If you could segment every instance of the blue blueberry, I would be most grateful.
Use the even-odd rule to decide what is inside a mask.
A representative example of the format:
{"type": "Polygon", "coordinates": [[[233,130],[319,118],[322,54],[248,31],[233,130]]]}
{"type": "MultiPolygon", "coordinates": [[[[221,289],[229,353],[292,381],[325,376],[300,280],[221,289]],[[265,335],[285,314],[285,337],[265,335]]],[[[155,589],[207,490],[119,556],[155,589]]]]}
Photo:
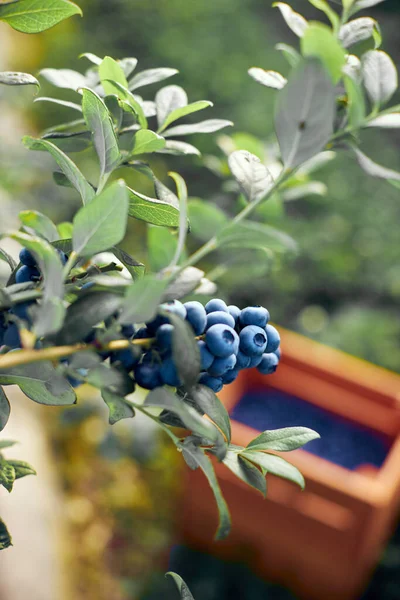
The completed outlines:
{"type": "Polygon", "coordinates": [[[206,326],[206,312],[204,306],[199,302],[195,301],[185,302],[184,306],[187,312],[186,317],[192,328],[196,336],[203,334],[206,326]]]}
{"type": "Polygon", "coordinates": [[[227,307],[230,315],[234,318],[236,324],[238,322],[240,317],[241,311],[236,305],[230,305],[227,307]]]}
{"type": "Polygon", "coordinates": [[[182,383],[179,376],[176,366],[172,358],[170,357],[164,360],[161,366],[160,371],[161,378],[164,384],[166,384],[172,387],[179,387],[182,383]]]}
{"type": "Polygon", "coordinates": [[[140,364],[135,367],[134,374],[135,380],[140,387],[151,390],[162,385],[162,381],[160,375],[160,368],[158,363],[151,364],[146,362],[140,364]]]}
{"type": "Polygon", "coordinates": [[[239,370],[235,368],[228,371],[222,376],[222,380],[223,384],[229,384],[236,380],[239,374],[239,370]]]}
{"type": "Polygon", "coordinates": [[[209,328],[207,331],[205,340],[209,350],[214,356],[223,358],[233,354],[237,354],[239,347],[239,338],[234,329],[227,325],[221,324],[216,324],[209,328]]]}
{"type": "Polygon", "coordinates": [[[240,333],[240,350],[246,354],[251,357],[263,354],[267,346],[267,335],[264,329],[261,328],[254,325],[251,325],[244,327],[240,333]]]}
{"type": "Polygon", "coordinates": [[[206,329],[207,330],[212,326],[219,323],[223,324],[228,325],[233,328],[235,327],[235,321],[233,317],[229,313],[221,311],[215,311],[207,314],[207,318],[206,329]]]}
{"type": "Polygon", "coordinates": [[[209,367],[208,372],[211,376],[216,377],[221,377],[228,371],[232,369],[236,366],[237,359],[235,354],[231,354],[230,356],[223,358],[215,358],[211,366],[209,367]]]}
{"type": "Polygon", "coordinates": [[[265,329],[267,336],[268,342],[265,351],[267,353],[275,352],[279,347],[280,343],[280,335],[276,328],[271,325],[267,325],[265,329]]]}
{"type": "Polygon", "coordinates": [[[61,261],[64,266],[66,264],[68,260],[68,256],[62,251],[61,250],[57,250],[58,253],[61,261]]]}
{"type": "Polygon", "coordinates": [[[237,359],[236,368],[242,370],[250,367],[251,357],[245,354],[239,350],[237,354],[237,359]]]}
{"type": "Polygon", "coordinates": [[[279,347],[278,346],[277,350],[274,351],[274,353],[277,357],[279,361],[280,360],[282,352],[281,353],[281,348],[279,347]]]}
{"type": "Polygon", "coordinates": [[[200,351],[201,365],[201,369],[206,372],[213,362],[215,357],[214,356],[209,350],[206,344],[203,340],[199,340],[201,341],[198,341],[198,346],[200,351]]]}
{"type": "Polygon", "coordinates": [[[142,361],[142,363],[152,364],[156,363],[158,364],[159,362],[156,353],[151,350],[150,350],[143,354],[142,361]]]}
{"type": "Polygon", "coordinates": [[[242,327],[250,325],[254,325],[265,329],[270,317],[268,310],[260,306],[250,306],[245,308],[241,312],[240,319],[240,323],[242,327]]]}
{"type": "Polygon", "coordinates": [[[134,336],[135,332],[135,327],[131,324],[127,325],[123,325],[121,329],[121,333],[126,339],[130,339],[134,336]]]}
{"type": "MultiPolygon", "coordinates": [[[[164,303],[159,307],[165,311],[173,313],[179,316],[183,319],[187,318],[186,317],[186,310],[183,304],[177,300],[164,303]]],[[[157,330],[161,325],[169,323],[168,317],[160,314],[156,316],[153,320],[147,323],[147,327],[152,335],[156,335],[155,334],[157,330]]]]}
{"type": "Polygon", "coordinates": [[[278,357],[273,353],[263,353],[261,361],[257,368],[259,372],[265,375],[271,374],[275,372],[279,363],[278,357]]]}
{"type": "MultiPolygon", "coordinates": [[[[72,387],[76,388],[84,384],[85,382],[80,379],[77,378],[72,375],[67,375],[67,377],[66,377],[68,381],[72,387]]],[[[79,368],[75,371],[79,374],[83,376],[81,377],[86,377],[88,372],[88,369],[83,368],[79,368]]]]}
{"type": "Polygon", "coordinates": [[[117,351],[111,353],[110,362],[112,364],[120,363],[120,364],[125,370],[129,372],[133,369],[134,365],[138,363],[140,358],[140,353],[133,352],[131,348],[128,348],[117,351]]]}
{"type": "Polygon", "coordinates": [[[133,339],[146,339],[151,338],[151,335],[147,328],[148,327],[140,327],[136,332],[133,337],[135,338],[133,339]]]}
{"type": "Polygon", "coordinates": [[[211,376],[206,373],[202,373],[199,379],[199,383],[203,385],[208,387],[216,393],[220,392],[221,391],[223,387],[223,383],[221,378],[216,378],[211,376]]]}
{"type": "Polygon", "coordinates": [[[22,264],[27,266],[30,267],[35,267],[37,264],[36,260],[32,254],[28,249],[24,248],[20,251],[19,255],[19,259],[22,264]]]}
{"type": "Polygon", "coordinates": [[[5,322],[4,314],[2,313],[0,313],[0,345],[1,347],[4,343],[4,336],[7,330],[7,328],[5,322]]]}
{"type": "Polygon", "coordinates": [[[212,299],[205,305],[205,309],[207,314],[212,312],[219,311],[228,312],[228,308],[226,304],[223,300],[219,299],[212,299]]]}
{"type": "Polygon", "coordinates": [[[4,344],[9,347],[12,348],[16,348],[21,346],[21,341],[18,329],[15,323],[13,323],[8,326],[6,333],[5,331],[4,340],[4,344]]]}
{"type": "Polygon", "coordinates": [[[260,364],[263,354],[251,357],[249,367],[247,368],[252,368],[256,367],[260,364]]]}
{"type": "Polygon", "coordinates": [[[30,307],[34,304],[35,304],[34,301],[29,301],[14,305],[10,311],[11,313],[15,315],[19,318],[28,322],[30,324],[32,320],[30,316],[28,311],[30,307]]]}
{"type": "Polygon", "coordinates": [[[16,271],[15,279],[16,283],[24,283],[32,281],[36,278],[40,277],[40,273],[36,267],[30,267],[25,265],[21,267],[16,271]]]}
{"type": "Polygon", "coordinates": [[[156,343],[159,349],[164,352],[170,352],[172,349],[173,337],[174,327],[170,324],[166,324],[162,325],[157,329],[156,334],[156,343]]]}

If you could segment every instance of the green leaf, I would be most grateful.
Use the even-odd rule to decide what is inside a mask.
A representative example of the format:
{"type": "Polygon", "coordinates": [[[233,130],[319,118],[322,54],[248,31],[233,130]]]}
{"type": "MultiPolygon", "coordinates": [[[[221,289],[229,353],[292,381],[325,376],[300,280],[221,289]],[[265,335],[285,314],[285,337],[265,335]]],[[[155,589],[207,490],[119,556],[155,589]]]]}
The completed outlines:
{"type": "Polygon", "coordinates": [[[69,69],[56,69],[48,68],[40,70],[39,75],[43,77],[50,83],[56,87],[60,88],[69,89],[76,91],[86,85],[86,78],[80,73],[76,71],[69,69]]]}
{"type": "Polygon", "coordinates": [[[305,18],[301,15],[293,10],[288,4],[281,2],[277,2],[272,5],[274,7],[278,7],[281,13],[281,14],[289,28],[299,37],[303,36],[308,27],[308,24],[305,18]]]}
{"type": "Polygon", "coordinates": [[[3,550],[7,549],[8,547],[12,546],[12,540],[9,532],[4,522],[0,518],[0,551],[3,550]]]}
{"type": "Polygon", "coordinates": [[[347,105],[349,124],[352,127],[359,128],[364,124],[366,116],[366,108],[363,90],[361,85],[351,77],[344,75],[344,83],[347,94],[347,105]]]}
{"type": "Polygon", "coordinates": [[[207,478],[215,497],[219,513],[219,525],[215,537],[218,541],[224,538],[229,534],[231,527],[231,522],[228,507],[225,500],[222,495],[212,463],[203,450],[192,443],[186,443],[183,448],[183,452],[189,456],[190,460],[199,466],[207,478]]]}
{"type": "Polygon", "coordinates": [[[248,70],[249,75],[257,82],[267,87],[273,88],[278,90],[283,88],[287,83],[287,79],[279,73],[275,71],[269,70],[267,71],[261,68],[253,67],[248,70]]]}
{"type": "Polygon", "coordinates": [[[387,129],[400,128],[400,112],[396,113],[384,114],[378,116],[371,120],[368,120],[366,124],[367,127],[375,127],[387,129]]]}
{"type": "Polygon", "coordinates": [[[27,463],[23,461],[17,460],[8,460],[7,462],[14,468],[15,474],[15,480],[22,478],[29,475],[35,475],[37,474],[33,467],[27,463]]]}
{"type": "Polygon", "coordinates": [[[229,167],[241,190],[244,194],[249,202],[254,202],[259,200],[265,196],[271,189],[274,185],[274,181],[271,174],[258,157],[245,150],[237,150],[228,156],[228,161],[229,167]]]}
{"type": "Polygon", "coordinates": [[[338,31],[340,25],[340,21],[339,17],[333,9],[331,8],[326,0],[308,0],[313,6],[325,13],[332,25],[334,32],[338,31]]]}
{"type": "Polygon", "coordinates": [[[147,121],[142,105],[126,87],[115,81],[108,80],[109,89],[119,98],[120,106],[126,111],[133,113],[137,120],[141,128],[147,129],[147,121]]]}
{"type": "Polygon", "coordinates": [[[101,395],[104,401],[109,409],[109,422],[111,426],[122,419],[131,418],[135,416],[135,412],[133,408],[124,398],[113,392],[107,389],[102,389],[101,395]]]}
{"type": "Polygon", "coordinates": [[[136,218],[155,225],[170,227],[179,227],[179,204],[175,195],[171,195],[168,202],[146,196],[127,187],[129,196],[129,216],[136,218]]]}
{"type": "Polygon", "coordinates": [[[166,576],[170,576],[174,581],[178,590],[179,591],[181,600],[194,600],[194,599],[188,587],[184,581],[178,574],[172,572],[168,572],[167,571],[166,576]]]}
{"type": "Polygon", "coordinates": [[[380,50],[372,50],[363,55],[362,60],[362,69],[364,85],[371,101],[375,106],[379,106],[385,103],[390,99],[397,89],[398,81],[397,69],[389,55],[380,50]]]}
{"type": "Polygon", "coordinates": [[[283,53],[284,56],[291,67],[296,67],[301,60],[301,56],[296,49],[289,45],[283,43],[275,44],[275,48],[283,53]]]}
{"type": "Polygon", "coordinates": [[[194,146],[190,144],[183,142],[175,140],[166,140],[164,148],[158,151],[159,153],[175,155],[195,155],[200,156],[201,154],[199,150],[194,146]]]}
{"type": "Polygon", "coordinates": [[[300,486],[303,490],[305,486],[304,478],[298,469],[279,456],[253,450],[248,450],[246,449],[240,453],[245,458],[262,468],[264,472],[269,473],[290,481],[300,486]]]}
{"type": "Polygon", "coordinates": [[[44,150],[50,153],[57,163],[60,168],[71,184],[80,194],[83,202],[85,204],[89,203],[94,197],[95,193],[92,187],[85,178],[73,161],[56,146],[52,143],[46,140],[33,138],[25,135],[23,142],[26,147],[32,150],[44,150]]]}
{"type": "Polygon", "coordinates": [[[85,87],[82,91],[83,95],[82,104],[83,113],[85,120],[87,126],[91,132],[94,146],[98,156],[100,164],[100,173],[101,177],[111,172],[117,165],[120,161],[120,153],[110,114],[102,99],[93,91],[85,87]]]}
{"type": "Polygon", "coordinates": [[[15,472],[14,468],[10,463],[5,460],[0,458],[0,484],[10,493],[12,490],[15,479],[15,472]]]}
{"type": "Polygon", "coordinates": [[[219,119],[210,119],[198,123],[181,125],[176,126],[164,131],[163,134],[164,137],[171,137],[183,135],[190,135],[200,133],[212,133],[217,131],[228,126],[232,126],[234,124],[230,121],[219,119]]]}
{"type": "Polygon", "coordinates": [[[374,19],[367,17],[362,17],[349,22],[345,24],[340,28],[339,35],[339,39],[343,47],[347,48],[364,40],[368,39],[373,36],[374,31],[378,23],[374,19]]]}
{"type": "Polygon", "coordinates": [[[80,257],[90,257],[105,250],[119,243],[124,237],[126,230],[129,205],[129,199],[126,186],[122,179],[114,182],[88,204],[80,209],[73,219],[73,249],[80,257]]]}
{"type": "Polygon", "coordinates": [[[245,458],[239,454],[237,450],[228,450],[226,456],[223,461],[224,465],[232,471],[236,476],[247,484],[259,491],[260,491],[265,499],[267,491],[267,487],[265,478],[258,468],[255,466],[245,458]]]}
{"type": "Polygon", "coordinates": [[[162,81],[178,73],[177,69],[167,68],[156,68],[152,69],[145,70],[136,74],[129,82],[129,89],[132,91],[139,88],[155,83],[162,81]]]}
{"type": "Polygon", "coordinates": [[[311,429],[304,427],[289,427],[280,429],[265,431],[255,438],[248,444],[247,449],[262,451],[270,450],[281,451],[291,451],[300,448],[312,440],[320,438],[320,435],[311,429]]]}
{"type": "Polygon", "coordinates": [[[0,259],[8,264],[12,272],[16,269],[17,265],[16,261],[7,253],[4,249],[0,248],[0,259]]]}
{"type": "Polygon", "coordinates": [[[178,240],[176,252],[170,266],[172,268],[177,265],[181,256],[184,251],[188,226],[187,217],[187,196],[188,196],[186,184],[182,176],[175,172],[170,171],[168,174],[174,181],[177,188],[177,192],[179,200],[180,218],[179,223],[178,240]]]}
{"type": "MultiPolygon", "coordinates": [[[[77,132],[65,132],[67,133],[58,132],[48,133],[42,136],[42,139],[49,141],[52,143],[64,153],[80,152],[90,147],[91,143],[91,136],[89,131],[79,131],[77,132]]],[[[68,187],[74,187],[64,175],[64,184],[68,187]]],[[[60,185],[59,180],[53,177],[57,185],[60,185]]],[[[90,192],[91,196],[92,192],[90,192]]]]}
{"type": "Polygon", "coordinates": [[[149,260],[152,271],[158,272],[164,268],[171,262],[176,251],[177,243],[177,239],[170,229],[153,226],[150,225],[147,229],[147,247],[149,260]]]}
{"type": "Polygon", "coordinates": [[[155,152],[164,148],[166,143],[163,137],[154,132],[150,130],[145,129],[141,129],[135,133],[133,141],[133,148],[130,154],[133,155],[155,152]]]}
{"type": "Polygon", "coordinates": [[[219,232],[225,225],[228,219],[226,214],[214,204],[198,199],[190,199],[188,205],[188,210],[191,223],[191,234],[200,239],[206,241],[219,232]]]}
{"type": "Polygon", "coordinates": [[[176,110],[188,106],[188,100],[187,95],[184,89],[175,85],[171,85],[163,88],[158,91],[155,98],[157,115],[158,126],[161,128],[167,119],[168,116],[176,110]]]}
{"type": "Polygon", "coordinates": [[[149,275],[132,284],[126,291],[125,298],[122,307],[122,311],[118,321],[125,324],[148,322],[155,317],[160,302],[167,284],[165,280],[161,280],[149,275]]]}
{"type": "Polygon", "coordinates": [[[290,201],[294,201],[307,196],[312,195],[316,195],[325,196],[328,190],[327,185],[323,183],[318,181],[310,181],[303,184],[299,184],[289,187],[282,192],[282,198],[284,202],[290,201]]]}
{"type": "Polygon", "coordinates": [[[286,169],[295,168],[322,150],[332,135],[335,115],[335,90],[330,78],[320,62],[315,59],[307,59],[298,66],[292,73],[286,86],[278,96],[278,101],[275,119],[275,127],[283,159],[286,169]]]}
{"type": "Polygon", "coordinates": [[[197,342],[194,337],[193,330],[187,322],[175,314],[166,312],[170,321],[174,328],[172,338],[173,359],[180,377],[185,387],[189,389],[196,384],[201,370],[201,364],[200,353],[197,342]]]}
{"type": "Polygon", "coordinates": [[[351,10],[351,14],[355,14],[357,12],[366,8],[369,8],[381,3],[386,0],[356,0],[356,1],[353,5],[351,10]]]}
{"type": "Polygon", "coordinates": [[[19,218],[24,227],[31,230],[48,241],[51,242],[59,239],[58,230],[52,221],[45,215],[37,211],[29,210],[19,212],[19,218]]]}
{"type": "Polygon", "coordinates": [[[195,112],[202,110],[211,106],[213,106],[212,102],[206,101],[198,101],[182,107],[172,110],[168,115],[164,121],[160,126],[158,132],[162,132],[164,130],[172,123],[177,120],[195,112]]]}
{"type": "Polygon", "coordinates": [[[122,301],[120,296],[110,291],[101,291],[99,292],[86,294],[80,297],[72,304],[67,309],[66,316],[62,330],[55,335],[55,342],[59,345],[67,345],[74,344],[79,342],[92,332],[93,327],[108,318],[121,308],[122,301]]]}
{"type": "Polygon", "coordinates": [[[71,241],[73,229],[73,224],[69,222],[63,222],[57,225],[57,229],[59,234],[59,239],[63,240],[67,240],[71,241]]]}
{"type": "Polygon", "coordinates": [[[20,0],[7,3],[0,4],[0,19],[6,22],[16,30],[25,33],[39,33],[52,27],[63,20],[76,14],[82,15],[81,9],[75,4],[68,0],[20,0]]]}
{"type": "Polygon", "coordinates": [[[329,27],[319,23],[312,23],[308,28],[301,41],[301,46],[302,54],[306,57],[314,57],[320,59],[332,78],[333,83],[337,83],[340,79],[342,75],[342,70],[346,62],[346,54],[329,27]]]}
{"type": "Polygon", "coordinates": [[[255,222],[243,221],[236,224],[232,224],[223,229],[217,236],[217,242],[219,246],[227,248],[255,248],[268,249],[274,251],[295,251],[297,247],[295,241],[288,235],[270,226],[255,222]]]}
{"type": "MultiPolygon", "coordinates": [[[[36,78],[29,74],[20,72],[12,72],[6,71],[8,72],[0,72],[0,84],[10,85],[14,86],[15,85],[19,86],[24,85],[34,85],[40,88],[40,84],[36,78]]],[[[1,13],[1,4],[0,6],[0,15],[1,13]]]]}
{"type": "Polygon", "coordinates": [[[361,168],[368,174],[373,177],[380,178],[391,181],[400,181],[400,173],[382,166],[378,164],[373,161],[361,151],[357,147],[352,147],[352,148],[356,155],[357,160],[361,168]]]}
{"type": "Polygon", "coordinates": [[[11,447],[17,444],[17,442],[9,440],[0,440],[0,450],[11,447]]]}
{"type": "Polygon", "coordinates": [[[110,250],[119,261],[124,265],[131,275],[134,280],[144,274],[145,266],[139,261],[138,261],[131,256],[120,248],[114,246],[110,250]]]}
{"type": "Polygon", "coordinates": [[[213,391],[209,388],[203,385],[198,384],[193,386],[190,390],[190,396],[201,410],[204,413],[217,425],[224,435],[229,445],[231,438],[231,425],[229,415],[225,407],[213,391]]]}
{"type": "Polygon", "coordinates": [[[115,87],[107,81],[110,80],[116,82],[126,88],[128,87],[128,83],[124,73],[123,69],[112,57],[106,56],[103,60],[99,66],[98,72],[102,86],[106,95],[113,94],[115,93],[115,87]]]}
{"type": "Polygon", "coordinates": [[[78,58],[85,58],[94,64],[98,66],[101,64],[102,60],[101,58],[94,54],[89,52],[85,53],[80,54],[78,58]]]}
{"type": "Polygon", "coordinates": [[[45,97],[39,97],[34,100],[35,104],[37,102],[47,102],[51,103],[71,109],[79,112],[82,113],[82,109],[81,105],[73,102],[57,99],[59,98],[45,97]]]}
{"type": "Polygon", "coordinates": [[[46,361],[40,362],[22,365],[7,369],[0,369],[0,385],[18,385],[23,393],[32,400],[40,404],[55,406],[73,405],[76,401],[76,395],[69,383],[60,375],[56,371],[50,362],[46,361]]]}
{"type": "Polygon", "coordinates": [[[8,399],[2,388],[0,386],[0,431],[2,431],[5,427],[8,421],[10,414],[11,409],[10,406],[8,399]]]}

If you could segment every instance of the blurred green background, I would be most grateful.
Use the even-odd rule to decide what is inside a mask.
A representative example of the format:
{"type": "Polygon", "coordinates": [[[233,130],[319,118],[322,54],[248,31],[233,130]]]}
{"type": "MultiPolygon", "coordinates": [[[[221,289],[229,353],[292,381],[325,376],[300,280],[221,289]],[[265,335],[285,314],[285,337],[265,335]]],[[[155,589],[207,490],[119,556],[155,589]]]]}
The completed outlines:
{"type": "MultiPolygon", "coordinates": [[[[242,282],[244,263],[235,264],[218,279],[221,294],[239,305],[257,302],[268,307],[276,323],[400,373],[400,260],[398,226],[400,219],[399,191],[384,182],[365,175],[348,153],[342,152],[319,172],[316,177],[328,187],[325,195],[307,195],[298,200],[276,202],[259,214],[259,218],[291,234],[299,244],[299,255],[256,266],[251,281],[242,282]]],[[[90,66],[77,55],[88,51],[117,58],[133,55],[139,59],[139,68],[174,67],[181,73],[169,81],[183,86],[188,92],[189,100],[208,99],[215,103],[206,118],[225,118],[234,121],[234,129],[222,132],[239,140],[239,133],[245,132],[265,143],[272,140],[275,93],[255,83],[247,74],[249,67],[256,66],[288,73],[288,66],[281,54],[274,47],[279,41],[297,45],[297,37],[289,31],[277,11],[265,0],[79,0],[84,12],[84,19],[75,18],[40,36],[30,37],[9,31],[0,42],[5,50],[1,59],[9,69],[35,72],[44,67],[66,67],[82,70],[90,66]]],[[[40,130],[74,115],[50,105],[32,105],[32,91],[17,92],[3,87],[0,91],[0,200],[2,208],[2,232],[16,225],[18,210],[35,206],[59,222],[71,217],[78,203],[66,190],[55,186],[50,176],[50,161],[46,163],[40,153],[29,153],[20,146],[21,134],[40,130]]],[[[177,170],[185,177],[191,196],[217,203],[226,210],[236,210],[239,200],[223,180],[196,157],[155,159],[154,168],[163,180],[168,170],[177,170]]],[[[395,131],[362,133],[363,151],[379,162],[400,171],[400,133],[395,131]]],[[[400,48],[398,41],[400,6],[398,0],[388,0],[368,12],[381,23],[385,48],[400,65],[400,48]]],[[[137,597],[136,581],[143,566],[137,554],[121,570],[111,561],[121,585],[120,599],[137,597]],[[127,576],[133,564],[137,566],[137,575],[127,576]]],[[[131,454],[120,441],[119,434],[105,432],[89,442],[128,471],[123,457],[131,454]]],[[[222,158],[227,139],[216,134],[187,139],[200,148],[208,165],[210,155],[222,158]]],[[[55,434],[57,450],[69,457],[76,431],[63,423],[55,434]]],[[[131,227],[132,247],[141,258],[145,239],[144,226],[138,224],[131,227]]],[[[291,4],[306,17],[324,20],[324,16],[304,0],[293,0],[291,4]]],[[[105,588],[97,583],[77,591],[75,597],[102,599],[105,588]]],[[[125,524],[131,507],[118,506],[108,511],[125,524]]],[[[180,473],[170,456],[153,468],[180,473]]],[[[153,535],[157,548],[167,545],[168,534],[153,535]]],[[[153,99],[157,86],[144,88],[144,99],[153,99]]],[[[56,95],[57,90],[44,86],[42,95],[56,95]]],[[[65,478],[67,491],[74,480],[67,471],[65,478]]],[[[74,498],[88,492],[73,489],[71,493],[74,498]]],[[[152,484],[146,481],[142,485],[154,491],[152,484]]],[[[204,266],[213,272],[215,263],[204,266]]],[[[89,499],[98,507],[98,497],[89,499]]],[[[78,533],[86,525],[78,522],[78,533]]],[[[267,597],[263,587],[259,597],[267,597]]],[[[154,465],[152,454],[147,460],[154,465]]],[[[148,551],[151,561],[155,552],[148,551]]],[[[392,103],[400,102],[399,94],[392,103]]],[[[207,598],[199,593],[198,600],[207,598]]]]}

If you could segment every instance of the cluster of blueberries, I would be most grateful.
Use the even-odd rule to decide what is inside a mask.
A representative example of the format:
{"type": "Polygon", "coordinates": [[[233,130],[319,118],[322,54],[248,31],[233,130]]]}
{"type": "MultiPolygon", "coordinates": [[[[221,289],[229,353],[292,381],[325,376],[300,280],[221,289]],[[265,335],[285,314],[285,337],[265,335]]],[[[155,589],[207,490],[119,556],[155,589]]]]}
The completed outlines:
{"type": "MultiPolygon", "coordinates": [[[[269,311],[261,306],[253,306],[240,310],[236,305],[227,306],[223,300],[213,298],[204,307],[200,302],[192,301],[183,303],[175,301],[164,304],[162,309],[175,313],[188,322],[196,335],[201,358],[201,371],[199,382],[217,393],[227,384],[232,383],[237,377],[240,370],[256,367],[262,375],[272,374],[277,368],[280,357],[280,337],[278,331],[269,323],[269,311]]],[[[134,334],[133,338],[156,338],[152,348],[139,357],[131,355],[130,362],[124,366],[133,369],[135,381],[143,388],[153,389],[164,384],[178,388],[182,383],[172,356],[172,341],[173,327],[166,316],[159,316],[134,334]]],[[[121,359],[129,358],[125,353],[121,359]]]]}
{"type": "MultiPolygon", "coordinates": [[[[201,370],[199,382],[217,393],[227,384],[232,383],[238,375],[240,370],[256,367],[263,375],[272,374],[277,368],[280,357],[280,337],[278,332],[269,322],[269,311],[261,306],[251,306],[241,310],[236,306],[226,304],[222,299],[212,299],[204,307],[200,302],[190,301],[185,303],[175,300],[162,305],[163,313],[137,331],[133,325],[123,325],[120,333],[127,340],[152,340],[151,347],[147,343],[132,344],[129,348],[112,352],[99,352],[103,360],[108,358],[113,366],[133,374],[134,381],[143,388],[150,390],[163,385],[178,387],[182,385],[172,354],[173,327],[167,314],[172,313],[184,319],[190,325],[197,340],[201,359],[201,370]]],[[[15,305],[9,310],[10,314],[6,321],[4,313],[0,313],[0,345],[5,345],[12,349],[20,347],[21,342],[16,320],[21,319],[31,324],[29,309],[35,301],[30,301],[15,305]]],[[[15,283],[39,282],[41,276],[35,258],[28,250],[23,249],[19,256],[21,265],[15,273],[15,283]]],[[[71,384],[76,387],[83,382],[85,373],[81,370],[81,380],[68,375],[71,384]]],[[[96,329],[84,342],[93,343],[96,338],[96,329]]],[[[68,257],[59,250],[61,261],[65,264],[68,257]]],[[[63,363],[68,367],[68,358],[63,363]]]]}

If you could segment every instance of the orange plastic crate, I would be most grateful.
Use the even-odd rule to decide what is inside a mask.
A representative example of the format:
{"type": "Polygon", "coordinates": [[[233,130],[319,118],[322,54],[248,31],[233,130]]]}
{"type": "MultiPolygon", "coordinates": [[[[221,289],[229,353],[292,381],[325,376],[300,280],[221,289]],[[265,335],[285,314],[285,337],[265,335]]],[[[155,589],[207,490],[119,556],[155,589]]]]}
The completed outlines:
{"type": "MultiPolygon", "coordinates": [[[[389,452],[381,468],[365,465],[352,471],[303,450],[281,454],[301,470],[306,480],[306,489],[303,493],[293,484],[272,476],[267,476],[268,494],[267,500],[239,480],[225,466],[215,463],[221,487],[232,514],[233,527],[229,538],[221,542],[212,541],[217,522],[216,508],[206,480],[200,472],[188,470],[181,515],[181,536],[184,543],[226,559],[246,561],[262,576],[290,587],[298,597],[307,600],[349,600],[358,598],[369,577],[390,534],[400,506],[400,376],[290,332],[281,330],[283,354],[280,366],[274,376],[262,377],[255,369],[243,372],[235,383],[225,387],[220,396],[230,412],[246,392],[264,387],[276,389],[298,397],[345,419],[379,433],[390,442],[389,452]]],[[[245,446],[260,432],[236,421],[232,421],[232,443],[245,446]]]]}

